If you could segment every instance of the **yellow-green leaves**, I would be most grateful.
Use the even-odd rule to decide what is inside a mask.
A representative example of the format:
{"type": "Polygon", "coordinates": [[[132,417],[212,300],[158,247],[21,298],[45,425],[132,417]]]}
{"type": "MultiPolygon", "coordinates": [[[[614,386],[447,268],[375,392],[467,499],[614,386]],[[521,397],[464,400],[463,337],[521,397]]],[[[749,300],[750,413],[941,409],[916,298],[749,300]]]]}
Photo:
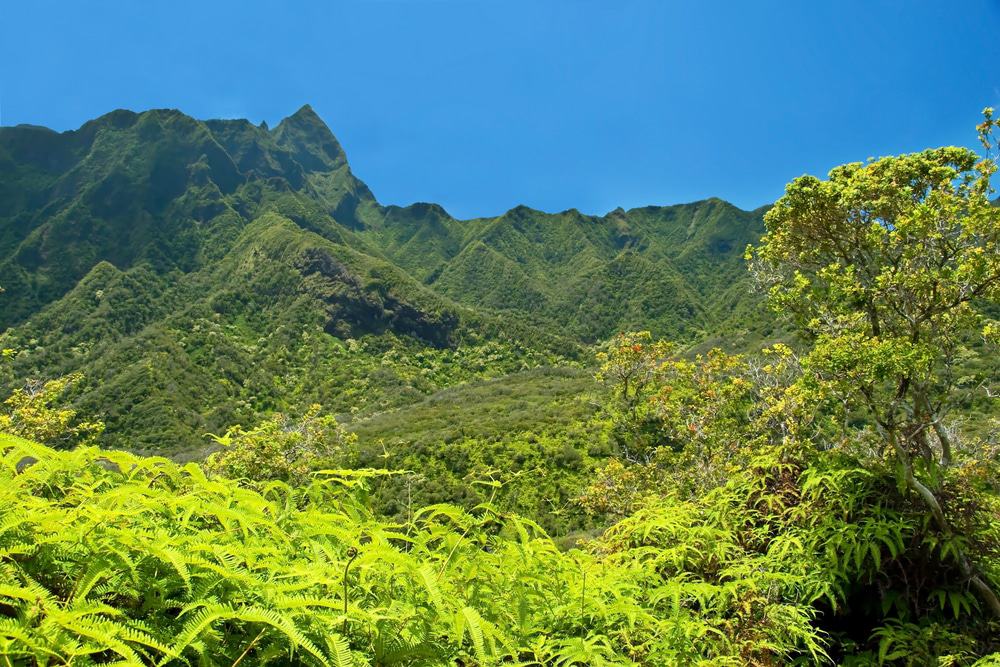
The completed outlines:
{"type": "Polygon", "coordinates": [[[317,467],[344,457],[348,448],[356,442],[357,437],[343,428],[332,415],[320,415],[321,406],[314,404],[300,420],[293,421],[283,415],[277,415],[248,430],[238,426],[229,429],[223,436],[209,435],[223,449],[207,458],[206,468],[211,472],[233,478],[250,480],[258,482],[276,480],[302,484],[317,467]]]}
{"type": "MultiPolygon", "coordinates": [[[[977,543],[965,517],[976,483],[972,475],[954,471],[959,463],[964,471],[988,469],[993,465],[988,448],[956,446],[963,441],[949,418],[956,388],[968,383],[962,371],[976,361],[989,368],[990,361],[973,339],[981,332],[988,341],[993,328],[981,324],[983,307],[1000,297],[1000,209],[992,204],[990,178],[997,168],[992,156],[982,159],[966,148],[948,147],[836,167],[824,181],[806,175],[788,184],[785,194],[765,216],[767,231],[759,248],[747,253],[758,282],[767,287],[776,310],[792,314],[802,333],[815,344],[802,361],[804,376],[796,383],[805,393],[842,404],[841,443],[864,456],[865,463],[874,468],[890,462],[902,493],[911,495],[920,505],[935,557],[956,567],[994,618],[1000,618],[999,583],[977,573],[972,557],[988,558],[992,548],[977,543]]],[[[987,108],[979,133],[985,149],[992,150],[993,112],[987,108]]],[[[889,659],[893,638],[883,638],[882,659],[889,659]]],[[[985,382],[979,387],[993,400],[985,382]]],[[[987,474],[978,483],[989,484],[987,474]]],[[[956,617],[961,609],[953,602],[956,617]]]]}
{"type": "MultiPolygon", "coordinates": [[[[75,409],[57,404],[72,387],[82,381],[82,374],[73,374],[68,376],[47,382],[30,382],[23,388],[15,390],[4,402],[0,412],[0,433],[7,433],[35,440],[54,446],[69,446],[81,444],[92,444],[104,430],[104,425],[100,421],[78,420],[75,409]]],[[[3,350],[5,358],[10,350],[3,350]]]]}
{"type": "MultiPolygon", "coordinates": [[[[836,167],[825,181],[806,175],[787,185],[786,193],[765,216],[767,234],[749,254],[757,280],[769,289],[772,304],[780,311],[791,314],[802,332],[816,344],[804,360],[806,386],[831,392],[850,410],[861,410],[895,450],[905,478],[914,468],[905,452],[920,452],[930,468],[951,466],[955,458],[946,423],[960,363],[969,364],[968,343],[980,328],[982,306],[1000,296],[1000,209],[989,202],[991,163],[965,148],[947,147],[836,167]]],[[[994,128],[990,111],[981,132],[994,128]]]]}

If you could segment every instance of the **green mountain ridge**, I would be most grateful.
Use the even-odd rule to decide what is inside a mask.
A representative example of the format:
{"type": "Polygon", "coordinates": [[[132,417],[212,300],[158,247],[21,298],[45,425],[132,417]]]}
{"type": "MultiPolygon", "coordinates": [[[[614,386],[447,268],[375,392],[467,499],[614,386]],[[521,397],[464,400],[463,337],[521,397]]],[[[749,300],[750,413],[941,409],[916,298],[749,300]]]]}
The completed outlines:
{"type": "Polygon", "coordinates": [[[196,120],[176,110],[114,111],[63,134],[35,126],[0,127],[0,299],[1,346],[17,349],[13,376],[47,378],[78,371],[86,377],[73,394],[76,407],[107,420],[106,443],[161,453],[193,455],[205,447],[204,435],[276,410],[297,411],[316,401],[343,415],[373,413],[406,405],[455,384],[578,358],[585,347],[624,329],[645,329],[695,346],[724,337],[736,348],[769,326],[750,292],[741,253],[762,234],[762,210],[746,212],[716,198],[677,206],[636,208],[591,217],[572,209],[549,214],[520,205],[497,217],[457,221],[436,203],[384,207],[352,172],[341,144],[308,104],[272,129],[243,120],[196,120]]]}

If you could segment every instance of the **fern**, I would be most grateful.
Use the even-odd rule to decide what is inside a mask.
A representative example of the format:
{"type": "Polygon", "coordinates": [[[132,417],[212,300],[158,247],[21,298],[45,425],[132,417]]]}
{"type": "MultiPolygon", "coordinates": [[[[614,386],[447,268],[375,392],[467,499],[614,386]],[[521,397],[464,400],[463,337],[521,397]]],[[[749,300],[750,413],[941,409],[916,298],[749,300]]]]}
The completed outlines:
{"type": "MultiPolygon", "coordinates": [[[[922,539],[918,525],[888,505],[861,511],[862,501],[831,503],[822,489],[836,488],[862,499],[876,494],[878,479],[824,465],[804,469],[811,488],[798,500],[812,509],[760,501],[773,472],[762,453],[759,468],[738,475],[712,493],[691,501],[659,500],[616,525],[582,551],[561,552],[536,524],[484,506],[470,511],[439,505],[416,511],[412,522],[402,525],[376,517],[364,502],[363,486],[318,479],[301,488],[275,482],[257,493],[225,478],[204,476],[196,467],[89,449],[58,452],[0,435],[0,651],[18,664],[230,665],[234,664],[393,665],[505,664],[578,665],[828,662],[829,637],[818,628],[819,610],[845,604],[844,588],[906,558],[922,539]],[[19,473],[13,463],[30,454],[38,462],[19,473]],[[93,463],[103,457],[114,459],[121,472],[93,463]]],[[[901,622],[887,624],[868,642],[874,659],[881,644],[886,659],[915,652],[928,655],[961,636],[901,622]]],[[[939,587],[920,601],[943,623],[965,623],[974,615],[973,600],[961,587],[939,587]]]]}
{"type": "Polygon", "coordinates": [[[455,636],[460,640],[467,634],[475,652],[476,658],[483,664],[487,663],[489,658],[486,645],[486,638],[483,627],[482,619],[476,610],[470,607],[462,607],[455,616],[455,636]]]}

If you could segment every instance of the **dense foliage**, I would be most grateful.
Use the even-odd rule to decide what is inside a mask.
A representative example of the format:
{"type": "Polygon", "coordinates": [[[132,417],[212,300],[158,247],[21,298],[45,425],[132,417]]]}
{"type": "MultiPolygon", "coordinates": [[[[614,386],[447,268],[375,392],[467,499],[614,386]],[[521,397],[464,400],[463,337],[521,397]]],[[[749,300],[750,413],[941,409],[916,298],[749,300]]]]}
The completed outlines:
{"type": "Polygon", "coordinates": [[[391,665],[1000,665],[1000,431],[997,414],[1000,272],[1000,209],[991,201],[995,121],[989,109],[979,133],[988,157],[949,147],[837,167],[824,179],[801,176],[765,216],[766,234],[745,254],[778,319],[771,323],[735,276],[738,244],[758,241],[755,218],[715,200],[681,207],[613,212],[603,218],[516,209],[494,220],[454,221],[438,206],[382,207],[350,172],[337,141],[307,107],[272,131],[229,120],[200,123],[175,112],[115,113],[64,136],[29,127],[0,135],[0,234],[7,330],[0,339],[0,382],[10,395],[0,407],[0,655],[8,664],[391,665]],[[206,459],[201,464],[136,454],[152,451],[206,459]],[[761,334],[784,341],[752,345],[761,334]]]}
{"type": "Polygon", "coordinates": [[[699,552],[726,539],[768,568],[774,566],[768,558],[791,551],[821,592],[809,600],[814,626],[829,634],[828,654],[840,663],[862,664],[884,661],[921,665],[945,658],[964,665],[959,645],[972,657],[993,650],[997,625],[969,573],[971,559],[984,582],[1000,581],[1000,488],[995,484],[1000,468],[996,438],[965,441],[961,463],[954,466],[939,486],[948,527],[939,526],[920,495],[911,492],[891,455],[877,445],[868,424],[844,398],[817,382],[815,372],[790,348],[780,344],[757,355],[728,355],[719,351],[691,359],[664,357],[670,348],[639,333],[619,336],[603,357],[602,378],[614,378],[607,411],[612,415],[615,436],[622,444],[621,456],[599,468],[580,501],[592,513],[621,520],[608,534],[612,535],[625,526],[668,520],[680,507],[711,507],[709,511],[725,513],[738,537],[714,536],[695,546],[676,533],[650,546],[654,554],[671,546],[699,552]],[[745,503],[750,503],[748,516],[739,514],[745,503]]]}
{"type": "MultiPolygon", "coordinates": [[[[944,539],[953,540],[957,534],[942,495],[956,465],[982,462],[982,451],[963,442],[947,422],[969,338],[983,331],[982,302],[995,302],[1000,296],[1000,216],[989,199],[995,163],[963,148],[944,148],[915,154],[837,167],[826,182],[810,177],[797,178],[766,217],[768,232],[757,255],[761,280],[770,285],[771,301],[781,310],[792,313],[814,343],[804,362],[815,386],[863,410],[874,430],[872,446],[877,457],[890,460],[908,489],[920,498],[944,539]]],[[[964,531],[959,531],[953,546],[958,567],[993,616],[1000,619],[1000,603],[994,582],[979,572],[963,551],[964,531]]],[[[983,144],[990,147],[989,122],[982,129],[983,144]]]]}
{"type": "Polygon", "coordinates": [[[61,453],[6,436],[0,443],[3,563],[0,596],[2,653],[18,661],[96,663],[123,660],[137,665],[199,660],[202,664],[258,663],[290,657],[307,664],[493,664],[499,662],[570,665],[665,664],[704,658],[739,665],[748,657],[822,655],[822,636],[809,625],[811,612],[806,605],[773,601],[752,591],[783,580],[790,589],[809,580],[799,572],[763,573],[726,584],[725,567],[754,571],[723,543],[713,552],[651,552],[649,545],[679,531],[692,540],[724,535],[729,522],[692,507],[678,507],[670,519],[620,525],[594,552],[561,553],[537,526],[485,503],[468,512],[445,504],[423,508],[404,524],[380,521],[363,506],[363,479],[374,472],[320,471],[315,482],[297,489],[275,481],[257,493],[222,478],[207,478],[199,467],[87,448],[61,453]],[[739,633],[727,632],[731,612],[748,615],[739,633]]]}

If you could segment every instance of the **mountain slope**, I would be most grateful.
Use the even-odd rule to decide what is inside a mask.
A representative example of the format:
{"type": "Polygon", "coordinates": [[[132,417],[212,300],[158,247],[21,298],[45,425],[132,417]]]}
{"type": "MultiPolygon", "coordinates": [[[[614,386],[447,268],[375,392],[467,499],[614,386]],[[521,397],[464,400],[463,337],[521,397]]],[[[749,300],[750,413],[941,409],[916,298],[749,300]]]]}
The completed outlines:
{"type": "Polygon", "coordinates": [[[438,206],[419,204],[407,208],[385,207],[382,215],[358,232],[394,261],[444,295],[469,306],[526,315],[583,341],[592,342],[624,328],[650,328],[663,335],[689,340],[701,338],[725,319],[733,304],[715,302],[716,295],[736,284],[747,285],[741,254],[748,243],[756,241],[763,232],[762,211],[746,212],[716,199],[686,205],[614,211],[602,217],[584,215],[574,210],[552,215],[520,206],[496,218],[457,222],[438,206]]]}
{"type": "Polygon", "coordinates": [[[139,114],[118,110],[84,125],[79,130],[60,134],[31,126],[0,129],[0,182],[4,183],[0,208],[0,272],[8,293],[0,296],[0,329],[22,321],[41,306],[62,296],[99,261],[108,261],[122,269],[144,262],[160,273],[176,268],[188,272],[219,256],[263,203],[297,194],[319,204],[326,214],[352,210],[363,200],[374,201],[366,188],[352,176],[337,140],[307,106],[269,132],[243,121],[197,121],[175,110],[155,110],[139,114]]]}
{"type": "Polygon", "coordinates": [[[383,206],[351,171],[341,144],[307,105],[272,129],[242,120],[196,120],[174,110],[115,111],[64,134],[29,126],[0,129],[0,306],[1,343],[19,351],[13,365],[15,377],[50,377],[80,370],[86,376],[72,397],[78,408],[108,421],[107,442],[163,453],[196,452],[205,445],[204,434],[276,410],[299,411],[315,400],[338,412],[363,414],[402,406],[454,384],[579,357],[582,347],[624,329],[644,329],[694,344],[726,331],[764,323],[748,293],[741,251],[762,233],[761,211],[745,212],[717,199],[678,206],[617,210],[599,218],[572,210],[550,214],[519,206],[496,218],[456,220],[438,205],[383,206]]]}

